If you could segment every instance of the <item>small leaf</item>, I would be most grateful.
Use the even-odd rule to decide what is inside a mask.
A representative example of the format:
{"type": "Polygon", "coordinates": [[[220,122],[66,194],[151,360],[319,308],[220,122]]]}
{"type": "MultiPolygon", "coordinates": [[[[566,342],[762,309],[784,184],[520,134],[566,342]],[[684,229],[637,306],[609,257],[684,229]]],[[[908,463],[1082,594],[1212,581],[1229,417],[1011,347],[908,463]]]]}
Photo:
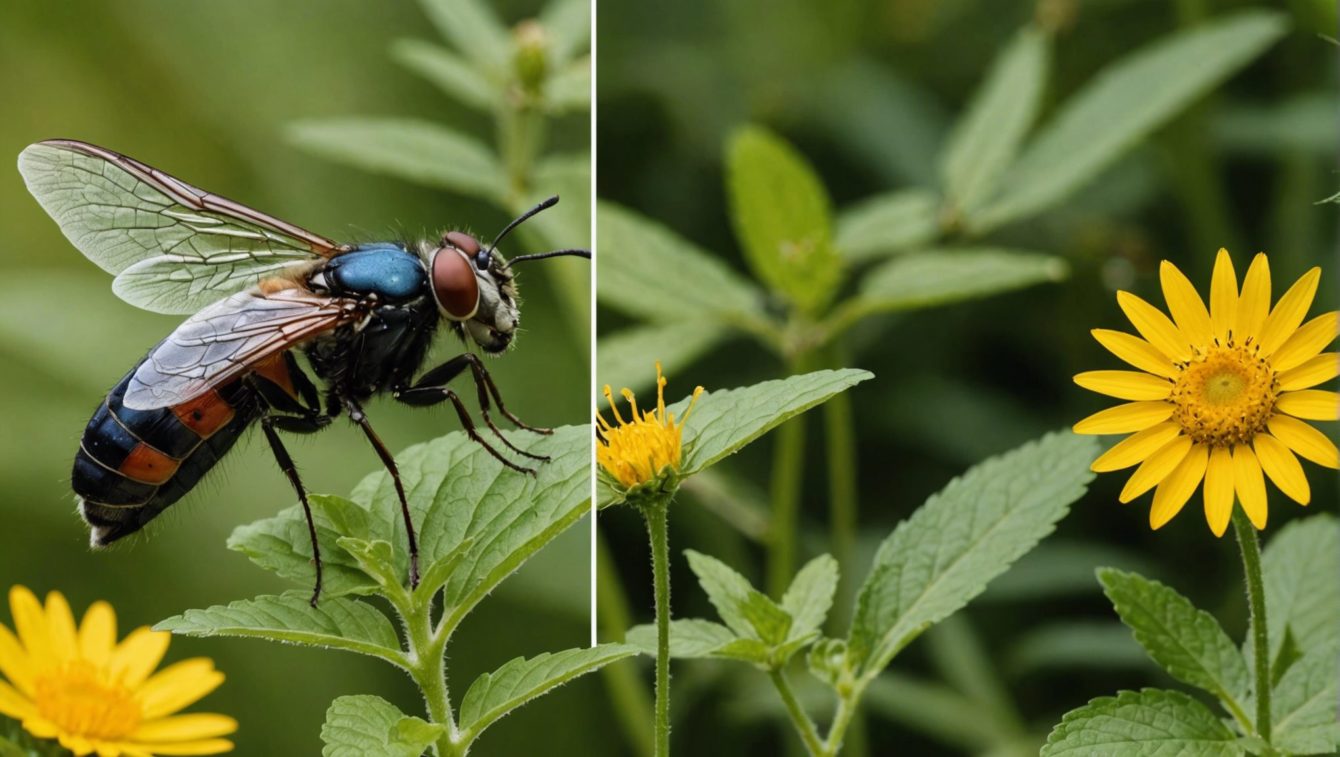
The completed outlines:
{"type": "Polygon", "coordinates": [[[940,198],[936,193],[921,189],[911,189],[873,196],[841,212],[838,217],[835,245],[850,262],[867,262],[883,256],[924,246],[934,241],[939,233],[940,198]]]}
{"type": "Polygon", "coordinates": [[[727,338],[728,332],[719,321],[681,319],[669,322],[634,326],[600,337],[597,351],[597,378],[601,384],[608,384],[617,389],[626,387],[636,391],[654,387],[655,380],[654,363],[659,360],[666,375],[673,376],[711,350],[727,338]]]}
{"type": "Polygon", "coordinates": [[[1337,720],[1337,700],[1340,696],[1340,683],[1337,679],[1337,669],[1340,665],[1340,645],[1330,642],[1306,654],[1295,664],[1290,667],[1273,691],[1272,708],[1272,745],[1288,754],[1332,754],[1340,749],[1340,724],[1337,720]]]}
{"type": "Polygon", "coordinates": [[[603,644],[593,647],[542,654],[530,659],[520,658],[513,659],[491,673],[486,673],[475,680],[466,693],[460,705],[460,726],[463,741],[467,743],[500,718],[526,703],[580,676],[637,653],[634,647],[624,644],[603,644]]]}
{"type": "Polygon", "coordinates": [[[1041,752],[1041,757],[1056,757],[1060,755],[1103,755],[1107,757],[1147,757],[1151,755],[1178,755],[1182,757],[1225,757],[1245,754],[1233,733],[1204,705],[1181,692],[1150,689],[1138,691],[1122,691],[1115,697],[1102,697],[1066,714],[1053,730],[1041,752]]]}
{"type": "Polygon", "coordinates": [[[461,542],[448,554],[432,562],[424,572],[419,584],[414,590],[415,598],[427,605],[431,598],[451,577],[455,570],[474,544],[474,538],[466,538],[461,542]]]}
{"type": "Polygon", "coordinates": [[[1248,694],[1249,678],[1246,662],[1239,650],[1212,615],[1193,606],[1191,602],[1171,588],[1133,573],[1128,573],[1109,568],[1098,570],[1098,577],[1123,622],[1132,629],[1135,637],[1153,659],[1175,678],[1185,683],[1202,688],[1224,701],[1239,707],[1248,694]]]}
{"type": "Polygon", "coordinates": [[[451,98],[482,111],[489,112],[495,107],[500,98],[498,89],[487,77],[465,60],[438,45],[415,39],[401,39],[392,44],[390,54],[392,58],[436,86],[451,98]]]}
{"type": "MultiPolygon", "coordinates": [[[[1328,513],[1289,522],[1272,537],[1263,552],[1262,566],[1268,612],[1269,637],[1272,649],[1271,659],[1276,660],[1279,656],[1287,631],[1304,654],[1340,641],[1340,628],[1335,621],[1340,615],[1340,582],[1334,579],[1340,572],[1340,521],[1328,513]]],[[[1247,656],[1250,656],[1250,641],[1253,636],[1249,632],[1247,656]]]]}
{"type": "Polygon", "coordinates": [[[592,20],[592,6],[589,0],[552,0],[545,4],[538,17],[541,27],[545,30],[548,41],[548,52],[551,65],[561,66],[571,60],[586,47],[590,39],[592,20]]]}
{"type": "Polygon", "coordinates": [[[732,219],[747,261],[757,277],[807,311],[816,313],[827,304],[842,279],[842,261],[831,241],[831,202],[811,167],[789,144],[764,129],[750,126],[734,134],[728,146],[727,169],[732,219]]]}
{"type": "Polygon", "coordinates": [[[1257,57],[1283,35],[1288,26],[1280,13],[1249,10],[1179,32],[1132,53],[1099,73],[1082,91],[1072,97],[1030,144],[1002,180],[996,198],[971,220],[978,233],[1039,212],[1069,196],[1147,135],[1257,57]]]}
{"type": "Polygon", "coordinates": [[[321,734],[324,745],[322,757],[419,757],[443,734],[443,725],[428,723],[420,718],[405,715],[394,705],[380,697],[369,695],[355,695],[336,698],[328,710],[321,734]]]}
{"type": "MultiPolygon", "coordinates": [[[[713,652],[712,657],[734,660],[751,664],[762,670],[767,671],[779,667],[779,663],[774,660],[774,647],[770,644],[755,638],[736,638],[713,652]]],[[[785,658],[780,659],[784,662],[785,658]]]]}
{"type": "Polygon", "coordinates": [[[701,586],[725,623],[739,636],[763,641],[770,645],[779,644],[787,638],[792,619],[768,597],[754,589],[747,579],[719,560],[692,550],[685,550],[686,557],[701,586]]]}
{"type": "Polygon", "coordinates": [[[480,0],[420,0],[423,10],[444,37],[450,41],[459,52],[473,58],[479,64],[494,70],[501,70],[507,66],[514,47],[510,33],[488,4],[480,0]]]}
{"type": "Polygon", "coordinates": [[[288,130],[289,140],[298,147],[335,162],[375,173],[388,175],[426,186],[443,188],[500,202],[507,183],[505,174],[494,153],[478,140],[430,122],[403,118],[347,118],[301,121],[291,124],[288,130]]]}
{"type": "MultiPolygon", "coordinates": [[[[670,622],[670,650],[672,658],[685,659],[710,657],[718,650],[736,639],[736,635],[727,627],[715,622],[698,619],[681,619],[670,622]]],[[[645,654],[656,656],[658,643],[656,626],[649,624],[642,624],[629,629],[626,635],[626,642],[645,654]]]]}
{"type": "Polygon", "coordinates": [[[831,607],[839,579],[839,565],[833,557],[825,554],[813,559],[801,569],[782,598],[781,606],[794,620],[788,639],[797,639],[819,630],[822,626],[831,607]]]}
{"type": "Polygon", "coordinates": [[[718,318],[729,322],[743,318],[756,319],[762,317],[760,305],[764,298],[762,293],[715,257],[649,219],[611,203],[600,203],[596,214],[601,251],[597,289],[600,302],[630,314],[661,320],[674,320],[682,318],[718,318]]]}
{"type": "Polygon", "coordinates": [[[945,149],[941,170],[946,194],[961,212],[968,214],[996,189],[1001,176],[1017,152],[1020,144],[1036,117],[1045,85],[1049,54],[1048,41],[1045,33],[1035,27],[1024,27],[992,66],[992,70],[954,130],[945,149]]]}
{"type": "Polygon", "coordinates": [[[954,480],[899,525],[882,544],[861,590],[848,644],[865,678],[875,677],[901,649],[932,624],[957,611],[984,589],[987,584],[1054,529],[1054,525],[1084,492],[1093,476],[1088,467],[1099,451],[1095,440],[1059,431],[980,464],[954,480]]]}
{"type": "Polygon", "coordinates": [[[308,593],[293,591],[277,596],[267,595],[208,608],[191,610],[159,622],[154,629],[185,636],[204,637],[224,636],[253,638],[354,652],[380,658],[404,668],[407,664],[396,633],[388,618],[372,605],[351,599],[323,597],[316,608],[310,606],[308,593]]]}
{"type": "MultiPolygon", "coordinates": [[[[390,532],[389,522],[382,517],[375,528],[371,523],[373,517],[365,507],[344,498],[327,495],[309,495],[319,542],[322,546],[323,577],[322,598],[329,598],[352,594],[368,594],[377,590],[377,582],[365,573],[355,558],[337,546],[338,539],[349,533],[390,532]]],[[[294,505],[275,516],[236,528],[227,541],[228,548],[243,553],[257,565],[295,582],[309,585],[316,580],[308,525],[299,505],[294,505]]]]}

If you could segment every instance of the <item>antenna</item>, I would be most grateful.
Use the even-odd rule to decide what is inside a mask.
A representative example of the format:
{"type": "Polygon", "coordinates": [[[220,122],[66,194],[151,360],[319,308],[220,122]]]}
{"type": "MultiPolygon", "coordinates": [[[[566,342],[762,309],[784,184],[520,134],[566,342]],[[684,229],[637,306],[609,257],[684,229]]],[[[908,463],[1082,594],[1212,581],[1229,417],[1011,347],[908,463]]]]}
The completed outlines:
{"type": "Polygon", "coordinates": [[[592,255],[590,250],[578,248],[573,248],[518,256],[513,258],[507,262],[508,268],[518,262],[564,256],[573,256],[587,259],[591,259],[592,255]]]}
{"type": "Polygon", "coordinates": [[[487,269],[492,254],[495,250],[497,245],[513,230],[522,223],[540,212],[556,205],[560,199],[556,194],[541,202],[512,221],[500,232],[486,250],[480,252],[477,257],[476,265],[480,270],[487,269]]]}

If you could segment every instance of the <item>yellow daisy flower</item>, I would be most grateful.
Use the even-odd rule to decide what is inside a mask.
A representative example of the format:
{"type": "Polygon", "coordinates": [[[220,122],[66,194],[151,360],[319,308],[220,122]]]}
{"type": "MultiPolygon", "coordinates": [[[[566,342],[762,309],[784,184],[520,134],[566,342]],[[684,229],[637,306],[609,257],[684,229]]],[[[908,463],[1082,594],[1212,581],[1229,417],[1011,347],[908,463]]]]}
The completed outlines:
{"type": "Polygon", "coordinates": [[[663,393],[666,383],[659,360],[656,364],[657,378],[657,407],[643,412],[638,409],[634,394],[627,388],[622,389],[621,396],[631,405],[631,419],[625,421],[615,404],[610,386],[606,385],[602,390],[616,421],[612,425],[597,411],[598,441],[596,448],[597,461],[604,470],[626,488],[630,489],[660,478],[667,471],[679,472],[682,455],[682,428],[698,398],[704,391],[701,385],[695,389],[689,407],[678,422],[666,409],[663,393]]]}
{"type": "Polygon", "coordinates": [[[158,755],[207,755],[232,751],[233,743],[223,738],[237,730],[237,721],[224,715],[200,713],[173,715],[216,689],[225,678],[207,658],[192,658],[153,673],[169,646],[170,634],[143,627],[135,629],[120,644],[116,644],[116,618],[111,605],[100,601],[91,605],[77,627],[67,599],[59,592],[48,593],[44,607],[29,589],[16,585],[8,593],[16,634],[0,623],[0,675],[0,714],[18,720],[26,731],[39,739],[56,740],[73,754],[103,757],[154,757],[158,755]]]}
{"type": "Polygon", "coordinates": [[[1236,498],[1256,529],[1266,527],[1267,499],[1263,473],[1285,494],[1303,506],[1310,501],[1310,487],[1296,455],[1327,467],[1340,469],[1340,455],[1335,444],[1305,420],[1336,420],[1340,415],[1340,393],[1315,388],[1340,376],[1340,354],[1322,352],[1340,333],[1340,313],[1332,311],[1303,323],[1317,290],[1321,269],[1311,268],[1270,308],[1271,286],[1267,256],[1259,253],[1253,260],[1239,289],[1231,258],[1220,249],[1212,276],[1208,309],[1188,279],[1167,260],[1160,267],[1161,286],[1173,319],[1130,292],[1118,291],[1118,303],[1142,337],[1097,328],[1092,333],[1105,348],[1140,371],[1091,371],[1074,376],[1076,384],[1096,392],[1130,402],[1097,413],[1075,424],[1074,431],[1083,434],[1131,434],[1092,463],[1094,472],[1110,472],[1139,465],[1119,496],[1123,504],[1155,488],[1149,524],[1156,530],[1176,515],[1203,481],[1205,514],[1211,530],[1219,537],[1225,532],[1236,498]]]}

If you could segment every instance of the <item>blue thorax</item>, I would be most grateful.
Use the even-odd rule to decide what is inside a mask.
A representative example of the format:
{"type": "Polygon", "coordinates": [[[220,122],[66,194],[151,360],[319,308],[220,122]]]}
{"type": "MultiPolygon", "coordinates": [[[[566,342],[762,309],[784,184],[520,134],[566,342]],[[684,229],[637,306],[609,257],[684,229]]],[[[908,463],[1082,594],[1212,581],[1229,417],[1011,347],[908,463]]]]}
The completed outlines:
{"type": "Polygon", "coordinates": [[[402,247],[389,243],[377,243],[362,246],[357,250],[335,257],[327,264],[325,271],[334,288],[356,294],[376,294],[387,300],[403,300],[412,299],[428,291],[427,273],[420,258],[402,247]]]}

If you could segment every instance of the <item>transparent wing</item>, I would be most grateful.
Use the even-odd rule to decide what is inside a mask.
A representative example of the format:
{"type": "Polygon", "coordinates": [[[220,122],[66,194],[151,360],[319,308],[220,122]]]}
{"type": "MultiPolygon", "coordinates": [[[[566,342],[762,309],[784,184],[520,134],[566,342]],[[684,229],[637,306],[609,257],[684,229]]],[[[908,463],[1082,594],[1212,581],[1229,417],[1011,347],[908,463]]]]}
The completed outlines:
{"type": "Polygon", "coordinates": [[[20,153],[18,166],[31,193],[60,227],[67,238],[92,261],[116,277],[112,287],[117,295],[133,305],[159,313],[189,313],[289,266],[328,257],[348,247],[222,197],[203,191],[138,161],[106,149],[78,141],[54,140],[32,144],[20,153]]]}
{"type": "Polygon", "coordinates": [[[128,408],[143,410],[180,405],[234,379],[264,360],[316,336],[357,321],[367,315],[367,307],[357,300],[317,295],[301,289],[288,289],[266,295],[254,289],[233,294],[206,307],[184,322],[149,354],[135,371],[123,401],[128,408]]]}

